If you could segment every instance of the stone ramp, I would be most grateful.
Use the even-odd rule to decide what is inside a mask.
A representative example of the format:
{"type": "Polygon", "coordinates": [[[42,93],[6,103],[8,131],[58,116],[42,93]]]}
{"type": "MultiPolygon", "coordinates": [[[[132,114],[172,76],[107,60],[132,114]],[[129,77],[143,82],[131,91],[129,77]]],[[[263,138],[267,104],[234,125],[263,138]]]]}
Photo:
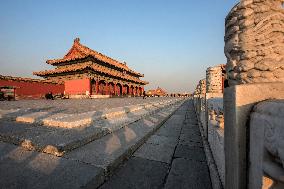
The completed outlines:
{"type": "MultiPolygon", "coordinates": [[[[42,112],[36,112],[15,117],[15,119],[19,121],[9,121],[6,119],[0,122],[0,140],[10,143],[19,145],[28,149],[52,154],[57,156],[61,156],[65,153],[111,133],[139,120],[148,115],[154,114],[158,111],[180,102],[175,99],[173,100],[165,100],[158,102],[151,103],[112,109],[104,111],[103,115],[93,117],[93,112],[85,112],[87,113],[71,116],[70,118],[64,117],[68,122],[67,125],[77,125],[70,128],[63,127],[47,126],[39,123],[39,121],[31,121],[35,119],[34,114],[41,115],[42,112]],[[94,119],[87,125],[79,125],[77,124],[89,119],[94,119]],[[26,121],[23,123],[23,118],[26,121]]],[[[57,117],[56,122],[64,125],[67,121],[62,121],[62,117],[57,117]]],[[[41,120],[48,119],[45,118],[41,120]]]]}
{"type": "MultiPolygon", "coordinates": [[[[142,118],[100,138],[83,145],[66,153],[61,157],[35,151],[29,151],[22,147],[0,141],[0,186],[6,188],[95,188],[102,184],[107,177],[111,175],[118,166],[125,160],[130,157],[135,150],[144,143],[146,139],[154,133],[184,101],[180,101],[160,109],[151,114],[146,115],[142,118]]],[[[35,128],[45,128],[42,126],[38,126],[31,124],[26,124],[30,127],[24,127],[21,132],[23,136],[35,128]]],[[[56,127],[44,127],[50,129],[50,136],[52,136],[52,130],[56,127]]],[[[38,133],[48,132],[38,129],[38,133]]]]}

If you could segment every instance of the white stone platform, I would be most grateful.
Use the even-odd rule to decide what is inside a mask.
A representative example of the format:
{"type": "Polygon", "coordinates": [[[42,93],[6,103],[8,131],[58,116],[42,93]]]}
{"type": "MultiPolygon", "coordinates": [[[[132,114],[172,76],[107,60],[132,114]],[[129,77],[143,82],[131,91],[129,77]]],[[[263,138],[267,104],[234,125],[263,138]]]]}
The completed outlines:
{"type": "MultiPolygon", "coordinates": [[[[25,123],[19,120],[19,115],[13,119],[9,119],[4,115],[0,122],[0,173],[0,185],[9,188],[82,188],[97,187],[126,159],[131,156],[136,149],[140,146],[167,120],[184,101],[184,99],[178,99],[162,98],[155,102],[132,105],[125,107],[104,110],[102,114],[90,124],[70,128],[44,125],[44,121],[39,121],[29,114],[25,118],[37,121],[28,121],[25,123]]],[[[93,113],[82,112],[89,116],[93,117],[93,113]]],[[[70,122],[75,120],[75,115],[71,117],[70,122]]],[[[38,113],[44,117],[45,113],[38,113]]],[[[79,116],[80,120],[83,116],[79,116]]],[[[20,112],[20,110],[14,112],[20,112]]]]}

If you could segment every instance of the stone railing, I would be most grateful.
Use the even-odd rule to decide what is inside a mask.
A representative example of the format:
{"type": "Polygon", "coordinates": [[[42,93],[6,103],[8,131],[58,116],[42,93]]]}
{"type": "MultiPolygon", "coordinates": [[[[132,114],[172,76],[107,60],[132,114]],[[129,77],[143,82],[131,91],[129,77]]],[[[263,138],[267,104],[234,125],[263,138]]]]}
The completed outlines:
{"type": "Polygon", "coordinates": [[[205,118],[205,112],[206,106],[205,102],[206,90],[206,79],[201,79],[203,80],[200,80],[195,90],[194,95],[194,101],[195,109],[198,115],[198,118],[201,122],[204,130],[205,128],[206,121],[205,118]]]}
{"type": "Polygon", "coordinates": [[[224,98],[222,93],[210,93],[194,95],[194,103],[197,115],[199,119],[203,136],[208,143],[213,157],[222,187],[230,189],[240,189],[247,188],[251,189],[266,188],[277,189],[282,187],[284,175],[283,169],[282,144],[284,140],[283,126],[284,108],[284,101],[265,101],[269,99],[284,99],[284,83],[262,83],[235,85],[225,89],[224,98]],[[276,136],[269,136],[276,133],[276,136]],[[266,131],[262,129],[267,127],[266,131]],[[271,127],[275,129],[268,129],[271,127]]]}
{"type": "Polygon", "coordinates": [[[219,128],[224,129],[224,120],[223,103],[223,98],[212,98],[207,100],[207,105],[208,117],[208,121],[210,121],[216,126],[219,128]]]}
{"type": "MultiPolygon", "coordinates": [[[[206,95],[202,87],[202,82],[199,82],[194,97],[194,102],[204,138],[209,144],[222,185],[216,185],[212,188],[243,189],[269,189],[277,189],[284,188],[284,171],[283,167],[284,163],[284,128],[283,124],[284,120],[284,102],[280,100],[284,98],[284,8],[283,4],[284,0],[241,0],[230,12],[226,18],[225,29],[225,54],[227,58],[226,71],[226,77],[228,80],[228,87],[224,89],[224,98],[222,92],[218,92],[220,76],[217,68],[208,68],[206,74],[206,95]],[[225,109],[222,109],[222,102],[225,109]]],[[[212,177],[212,183],[216,183],[212,177]]]]}
{"type": "Polygon", "coordinates": [[[219,97],[221,98],[211,98],[207,100],[208,123],[207,128],[208,126],[208,142],[211,149],[212,153],[217,169],[219,176],[223,186],[225,185],[225,167],[224,160],[225,162],[224,145],[224,122],[223,101],[223,97],[219,97]]]}
{"type": "Polygon", "coordinates": [[[225,180],[224,151],[224,127],[223,104],[223,87],[222,64],[217,66],[211,67],[206,70],[206,80],[204,79],[200,81],[196,88],[194,96],[194,103],[198,119],[200,123],[200,127],[202,134],[208,143],[208,148],[212,148],[211,149],[212,154],[210,155],[215,163],[214,174],[211,174],[211,179],[217,178],[217,181],[214,181],[216,186],[220,186],[224,185],[225,180]]]}
{"type": "Polygon", "coordinates": [[[272,100],[259,103],[254,106],[253,113],[251,114],[249,130],[250,135],[249,144],[250,148],[249,157],[249,162],[251,162],[249,168],[249,188],[266,188],[277,189],[284,188],[284,121],[284,100],[272,100]]]}
{"type": "Polygon", "coordinates": [[[258,182],[258,178],[249,177],[249,165],[258,164],[254,159],[248,159],[249,155],[254,148],[261,148],[261,143],[256,143],[248,149],[251,133],[249,119],[253,107],[260,102],[270,99],[283,99],[284,97],[284,37],[284,15],[283,0],[241,0],[241,2],[234,7],[227,16],[225,26],[225,54],[227,58],[226,72],[230,87],[226,88],[224,92],[225,130],[225,160],[226,174],[225,178],[226,188],[234,189],[253,188],[265,188],[263,184],[256,187],[248,184],[258,182]]]}

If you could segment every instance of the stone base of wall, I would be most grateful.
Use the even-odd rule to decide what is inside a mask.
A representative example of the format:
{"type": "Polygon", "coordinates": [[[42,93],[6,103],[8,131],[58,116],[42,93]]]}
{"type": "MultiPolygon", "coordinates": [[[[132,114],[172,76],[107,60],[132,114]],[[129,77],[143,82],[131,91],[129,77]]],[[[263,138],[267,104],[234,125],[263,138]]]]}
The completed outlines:
{"type": "Polygon", "coordinates": [[[91,97],[87,95],[86,95],[69,95],[67,96],[71,99],[86,99],[91,97]]]}
{"type": "Polygon", "coordinates": [[[110,95],[92,95],[89,97],[93,99],[100,98],[109,98],[112,96],[110,95]]]}

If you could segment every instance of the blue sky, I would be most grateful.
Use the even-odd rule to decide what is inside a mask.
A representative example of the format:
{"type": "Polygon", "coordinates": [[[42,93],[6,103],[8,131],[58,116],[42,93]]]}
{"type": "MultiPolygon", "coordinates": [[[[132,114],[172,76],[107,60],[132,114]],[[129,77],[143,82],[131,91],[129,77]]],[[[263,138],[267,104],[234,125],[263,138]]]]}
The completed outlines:
{"type": "Polygon", "coordinates": [[[74,38],[79,37],[82,44],[120,61],[125,61],[129,67],[146,75],[143,79],[150,82],[146,89],[160,87],[164,88],[170,92],[192,92],[199,80],[205,77],[205,71],[207,67],[227,62],[223,53],[224,43],[224,20],[228,12],[238,1],[234,0],[205,0],[201,1],[191,0],[108,0],[104,1],[94,0],[83,0],[79,1],[71,0],[50,1],[36,0],[11,0],[7,1],[1,0],[0,5],[0,74],[5,75],[32,77],[32,72],[53,68],[45,63],[46,59],[60,58],[64,56],[72,45],[74,38]]]}

